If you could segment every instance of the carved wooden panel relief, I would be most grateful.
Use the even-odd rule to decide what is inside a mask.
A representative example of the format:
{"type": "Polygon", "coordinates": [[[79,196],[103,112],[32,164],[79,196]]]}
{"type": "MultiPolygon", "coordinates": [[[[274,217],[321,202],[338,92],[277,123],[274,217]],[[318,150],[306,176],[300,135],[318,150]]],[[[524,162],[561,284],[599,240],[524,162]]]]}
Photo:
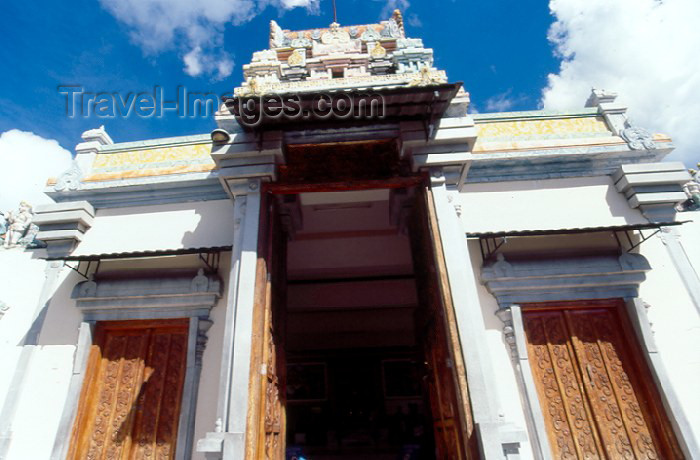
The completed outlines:
{"type": "Polygon", "coordinates": [[[249,390],[248,429],[246,435],[246,459],[280,460],[285,458],[285,397],[286,369],[283,335],[286,286],[286,238],[276,214],[274,201],[265,199],[266,212],[262,212],[259,230],[258,259],[253,316],[253,333],[251,343],[251,385],[249,390]]]}
{"type": "Polygon", "coordinates": [[[545,307],[525,309],[523,317],[528,346],[528,354],[548,432],[549,442],[555,458],[616,459],[666,459],[683,458],[651,382],[651,377],[620,314],[618,302],[598,303],[585,306],[568,305],[564,308],[545,307]]]}
{"type": "Polygon", "coordinates": [[[444,327],[442,325],[442,318],[436,318],[437,320],[431,325],[428,339],[424,342],[426,350],[426,359],[429,373],[427,379],[435,437],[436,449],[440,458],[460,460],[466,459],[462,437],[461,423],[457,407],[457,398],[452,371],[451,360],[448,353],[444,327]]]}
{"type": "Polygon", "coordinates": [[[469,405],[469,396],[454,312],[440,239],[430,193],[424,193],[418,196],[411,226],[412,246],[420,301],[427,307],[420,313],[423,317],[418,321],[421,326],[419,342],[423,345],[427,375],[425,379],[429,396],[437,455],[441,459],[473,459],[479,457],[477,441],[469,405]]]}
{"type": "Polygon", "coordinates": [[[108,322],[98,324],[95,344],[92,349],[75,425],[73,430],[68,458],[83,459],[174,459],[187,353],[187,321],[166,320],[159,322],[142,322],[138,321],[108,322]]]}

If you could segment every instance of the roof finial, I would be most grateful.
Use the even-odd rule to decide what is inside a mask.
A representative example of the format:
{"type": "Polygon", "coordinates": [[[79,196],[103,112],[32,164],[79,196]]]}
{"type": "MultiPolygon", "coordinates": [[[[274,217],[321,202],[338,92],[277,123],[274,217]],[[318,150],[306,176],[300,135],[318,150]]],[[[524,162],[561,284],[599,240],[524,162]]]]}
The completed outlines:
{"type": "Polygon", "coordinates": [[[333,22],[336,23],[337,23],[337,18],[336,1],[334,0],[332,0],[333,6],[333,12],[334,18],[333,22]]]}

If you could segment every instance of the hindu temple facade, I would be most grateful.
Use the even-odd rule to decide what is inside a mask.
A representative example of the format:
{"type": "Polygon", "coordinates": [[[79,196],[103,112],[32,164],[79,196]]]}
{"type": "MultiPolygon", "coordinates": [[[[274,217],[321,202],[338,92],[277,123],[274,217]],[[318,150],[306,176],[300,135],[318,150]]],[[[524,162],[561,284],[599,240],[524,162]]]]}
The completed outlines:
{"type": "Polygon", "coordinates": [[[700,394],[696,388],[700,370],[700,184],[681,163],[661,162],[674,148],[670,137],[631,125],[614,93],[595,89],[579,110],[468,114],[469,92],[433,65],[433,50],[407,35],[399,11],[381,23],[291,31],[271,23],[268,49],[256,53],[243,70],[245,81],[221,102],[211,134],[115,143],[103,128],[88,130],[76,147],[74,167],[48,182],[46,193],[57,202],[4,214],[1,230],[0,329],[3,363],[0,379],[0,459],[166,458],[189,459],[419,459],[700,458],[700,394]]]}

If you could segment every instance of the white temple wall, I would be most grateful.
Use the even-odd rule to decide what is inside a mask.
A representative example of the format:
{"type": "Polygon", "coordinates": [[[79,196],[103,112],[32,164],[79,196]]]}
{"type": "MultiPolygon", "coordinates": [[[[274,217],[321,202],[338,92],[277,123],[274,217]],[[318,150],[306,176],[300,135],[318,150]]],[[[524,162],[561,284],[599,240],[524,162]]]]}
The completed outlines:
{"type": "MultiPolygon", "coordinates": [[[[202,368],[197,398],[197,411],[194,430],[194,441],[205,437],[207,432],[214,431],[216,418],[219,387],[222,348],[228,299],[227,295],[228,291],[231,256],[231,252],[223,252],[221,256],[219,274],[222,280],[222,295],[217,304],[210,312],[210,319],[213,323],[207,334],[208,340],[203,356],[202,368]]],[[[204,460],[204,454],[196,452],[196,441],[193,446],[192,460],[204,460]]]]}
{"type": "Polygon", "coordinates": [[[638,210],[630,208],[625,197],[615,189],[612,179],[608,176],[593,177],[466,184],[460,192],[461,217],[465,231],[469,233],[490,232],[512,230],[536,230],[578,228],[646,223],[647,221],[638,210]]]}
{"type": "Polygon", "coordinates": [[[678,213],[676,221],[687,222],[676,228],[680,236],[679,241],[690,262],[693,267],[695,273],[700,275],[700,211],[678,213]]]}
{"type": "Polygon", "coordinates": [[[7,460],[46,459],[50,458],[66,397],[71,376],[75,349],[75,345],[48,345],[36,347],[33,351],[12,426],[12,437],[7,456],[7,460]]]}
{"type": "MultiPolygon", "coordinates": [[[[660,236],[656,235],[641,245],[640,251],[648,260],[652,268],[647,277],[640,287],[640,298],[650,305],[647,312],[654,334],[655,341],[667,372],[695,435],[696,439],[700,439],[700,394],[697,390],[700,377],[700,317],[676,269],[660,236]]],[[[700,237],[695,236],[695,248],[700,242],[700,237]]],[[[692,243],[689,237],[685,244],[692,243]]],[[[682,214],[679,220],[686,220],[682,214]]]]}
{"type": "MultiPolygon", "coordinates": [[[[46,261],[37,258],[41,250],[32,251],[16,248],[0,252],[0,264],[3,268],[3,275],[0,279],[1,299],[11,307],[0,320],[0,355],[4,364],[0,368],[0,402],[4,405],[11,398],[17,398],[11,427],[12,439],[7,452],[7,459],[49,458],[62,411],[71,374],[77,334],[70,336],[74,321],[68,316],[57,316],[44,322],[53,321],[55,329],[64,331],[62,340],[44,342],[40,340],[38,345],[20,346],[33,324],[33,320],[39,306],[40,295],[45,281],[46,261]],[[17,369],[26,365],[25,376],[20,393],[10,393],[10,385],[17,369]]],[[[60,304],[63,299],[60,286],[72,275],[81,278],[68,268],[63,268],[53,304],[60,304]]],[[[53,312],[50,305],[48,311],[53,312]]]]}
{"type": "Polygon", "coordinates": [[[209,247],[232,245],[233,205],[229,199],[191,203],[178,203],[157,205],[99,209],[96,213],[93,225],[86,233],[84,238],[72,255],[79,255],[163,250],[170,249],[209,247]]]}
{"type": "MultiPolygon", "coordinates": [[[[510,355],[510,349],[504,341],[503,324],[495,314],[498,309],[498,305],[494,296],[490,294],[483,284],[477,279],[479,301],[481,310],[483,316],[489,354],[491,359],[497,385],[495,389],[500,403],[500,411],[499,415],[503,420],[516,425],[520,428],[526,429],[525,413],[520,398],[520,392],[510,355]]],[[[478,240],[469,240],[468,245],[472,265],[477,278],[482,266],[482,262],[478,240]]],[[[529,442],[522,442],[520,450],[520,458],[524,460],[533,458],[532,451],[529,442]]]]}
{"type": "MultiPolygon", "coordinates": [[[[534,181],[467,184],[459,195],[458,208],[465,233],[600,227],[644,223],[649,221],[636,209],[630,208],[625,197],[615,189],[611,179],[605,177],[534,181]]],[[[651,305],[648,312],[656,343],[670,380],[696,436],[700,439],[700,394],[696,390],[700,377],[700,321],[700,317],[661,236],[657,234],[639,247],[639,253],[645,256],[652,267],[640,288],[639,298],[651,305]]],[[[496,375],[497,392],[505,421],[525,427],[525,414],[518,382],[510,357],[510,348],[504,341],[503,324],[495,314],[498,307],[496,300],[479,280],[479,296],[490,355],[496,375]]],[[[507,258],[511,255],[553,256],[559,253],[586,254],[589,249],[617,250],[617,242],[610,232],[571,234],[512,239],[499,249],[507,258]]],[[[700,223],[696,213],[683,213],[676,216],[679,221],[692,221],[672,230],[679,233],[681,245],[696,273],[700,273],[700,223]]],[[[468,243],[474,273],[479,277],[482,261],[478,239],[470,239],[468,243]]],[[[530,447],[524,445],[520,451],[523,458],[531,458],[530,447]]],[[[654,230],[644,230],[646,236],[654,230]]]]}
{"type": "Polygon", "coordinates": [[[30,325],[39,300],[40,293],[45,277],[45,261],[34,257],[34,251],[26,251],[18,248],[8,250],[0,249],[0,302],[4,302],[6,309],[0,318],[0,354],[2,362],[0,369],[0,408],[3,407],[21,352],[21,347],[17,345],[22,341],[30,325]]]}
{"type": "MultiPolygon", "coordinates": [[[[86,279],[65,265],[61,271],[61,277],[50,300],[41,332],[39,336],[39,345],[45,346],[62,345],[73,345],[77,344],[79,326],[82,321],[82,315],[76,307],[75,300],[71,298],[71,294],[76,284],[86,279]]],[[[77,262],[69,262],[72,266],[76,266],[77,262]]]]}
{"type": "MultiPolygon", "coordinates": [[[[20,248],[15,248],[7,250],[0,249],[0,302],[4,302],[9,308],[0,319],[0,346],[15,346],[21,341],[30,325],[39,300],[39,296],[44,282],[46,261],[35,257],[35,252],[44,252],[40,250],[31,251],[20,248]]],[[[1,368],[0,376],[3,376],[7,369],[1,368]]]]}
{"type": "MultiPolygon", "coordinates": [[[[76,355],[76,347],[82,315],[71,296],[75,285],[85,279],[77,273],[64,265],[52,292],[37,345],[25,348],[25,355],[30,354],[20,393],[9,396],[18,398],[11,427],[12,436],[7,459],[50,458],[55,438],[63,412],[76,355]]],[[[231,200],[99,210],[92,228],[88,230],[74,255],[97,254],[148,250],[227,246],[231,244],[233,216],[231,200]]],[[[44,251],[25,251],[18,249],[0,250],[0,266],[4,268],[0,281],[0,300],[11,306],[0,319],[0,348],[3,364],[0,368],[0,403],[4,402],[17,367],[21,362],[22,347],[18,345],[30,329],[45,279],[46,261],[33,257],[33,253],[44,251]]],[[[203,356],[203,368],[199,388],[194,440],[214,429],[218,392],[220,360],[226,305],[226,287],[228,281],[231,252],[223,252],[220,258],[219,275],[223,282],[222,297],[212,310],[210,317],[214,323],[208,333],[209,341],[203,356]]],[[[128,273],[134,275],[183,269],[195,271],[204,265],[195,254],[160,258],[107,260],[100,264],[100,274],[128,273]]],[[[193,458],[204,459],[202,455],[194,453],[193,458]]],[[[78,262],[68,262],[75,267],[78,262]]]]}

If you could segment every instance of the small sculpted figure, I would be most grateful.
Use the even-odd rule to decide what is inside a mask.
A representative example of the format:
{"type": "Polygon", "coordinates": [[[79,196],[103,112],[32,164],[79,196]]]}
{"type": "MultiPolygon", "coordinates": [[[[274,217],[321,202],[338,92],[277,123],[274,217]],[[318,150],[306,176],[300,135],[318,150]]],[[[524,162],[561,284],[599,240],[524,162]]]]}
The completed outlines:
{"type": "Polygon", "coordinates": [[[6,214],[7,227],[5,237],[4,247],[7,248],[17,246],[22,238],[26,235],[30,227],[33,218],[31,205],[24,201],[21,201],[18,212],[10,212],[6,214]]]}

